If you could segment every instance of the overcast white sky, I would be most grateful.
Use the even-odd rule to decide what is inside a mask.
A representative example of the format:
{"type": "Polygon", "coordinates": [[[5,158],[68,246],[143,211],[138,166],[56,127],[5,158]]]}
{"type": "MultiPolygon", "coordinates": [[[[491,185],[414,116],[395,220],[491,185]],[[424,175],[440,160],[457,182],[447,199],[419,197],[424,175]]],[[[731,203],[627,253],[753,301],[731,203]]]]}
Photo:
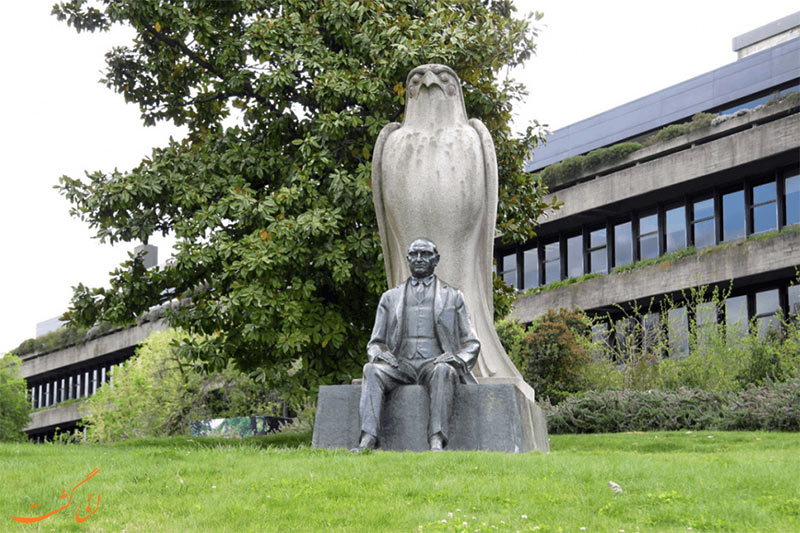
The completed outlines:
{"type": "MultiPolygon", "coordinates": [[[[143,128],[137,108],[98,83],[104,64],[104,54],[112,45],[124,43],[128,34],[79,34],[50,15],[52,0],[9,1],[0,24],[0,50],[3,72],[0,95],[3,106],[1,167],[4,185],[0,199],[0,229],[2,237],[0,268],[0,354],[35,334],[35,324],[61,314],[67,308],[72,286],[80,282],[90,286],[105,285],[109,273],[133,247],[101,245],[83,223],[68,216],[69,203],[52,188],[61,175],[82,176],[84,170],[128,170],[177,131],[167,126],[143,128]]],[[[797,0],[705,0],[674,0],[670,2],[623,1],[516,0],[521,11],[544,11],[538,53],[515,77],[525,82],[531,92],[529,100],[518,110],[523,121],[535,118],[554,130],[734,61],[731,38],[799,10],[797,0]]],[[[166,244],[155,237],[152,242],[160,247],[160,263],[166,258],[166,244]]]]}

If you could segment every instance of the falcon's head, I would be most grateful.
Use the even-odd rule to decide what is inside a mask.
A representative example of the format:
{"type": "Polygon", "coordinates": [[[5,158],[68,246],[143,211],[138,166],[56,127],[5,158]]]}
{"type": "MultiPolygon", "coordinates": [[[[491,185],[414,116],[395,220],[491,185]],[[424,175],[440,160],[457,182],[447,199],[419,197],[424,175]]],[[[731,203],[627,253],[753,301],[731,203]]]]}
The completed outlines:
{"type": "Polygon", "coordinates": [[[443,125],[452,122],[466,122],[467,118],[463,98],[460,81],[456,73],[449,66],[438,64],[426,64],[414,68],[408,75],[406,85],[407,96],[406,101],[406,114],[404,123],[413,122],[423,119],[427,122],[432,119],[443,125]]]}

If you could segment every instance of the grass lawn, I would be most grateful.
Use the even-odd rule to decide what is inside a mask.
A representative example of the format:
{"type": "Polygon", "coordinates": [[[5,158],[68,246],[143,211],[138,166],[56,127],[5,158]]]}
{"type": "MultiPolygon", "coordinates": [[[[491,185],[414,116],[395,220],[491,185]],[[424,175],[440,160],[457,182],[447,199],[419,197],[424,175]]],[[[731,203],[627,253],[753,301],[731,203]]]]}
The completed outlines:
{"type": "Polygon", "coordinates": [[[309,434],[289,441],[261,438],[238,441],[181,438],[144,440],[112,445],[58,445],[0,444],[0,531],[367,531],[589,531],[800,531],[800,434],[747,432],[659,432],[551,437],[552,454],[509,454],[476,452],[414,453],[376,452],[355,456],[346,451],[315,450],[308,447],[309,434]],[[21,524],[11,518],[42,516],[66,504],[61,491],[74,492],[71,506],[36,523],[21,524]],[[101,499],[95,513],[81,524],[75,520],[87,516],[87,501],[95,510],[98,493],[101,499]],[[609,488],[609,480],[621,485],[623,492],[617,495],[609,488]],[[98,467],[100,472],[72,491],[98,467]]]}

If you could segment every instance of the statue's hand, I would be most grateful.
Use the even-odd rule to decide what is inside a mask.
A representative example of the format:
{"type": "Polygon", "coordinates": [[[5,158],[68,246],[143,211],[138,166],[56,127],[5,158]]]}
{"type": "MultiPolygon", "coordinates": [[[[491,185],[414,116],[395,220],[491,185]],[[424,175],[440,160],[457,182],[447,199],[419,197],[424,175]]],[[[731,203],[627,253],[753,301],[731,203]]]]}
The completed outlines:
{"type": "Polygon", "coordinates": [[[396,358],[391,352],[383,351],[376,355],[374,360],[375,362],[379,361],[383,361],[387,363],[392,367],[397,368],[399,364],[396,358]]]}
{"type": "Polygon", "coordinates": [[[439,363],[444,363],[449,364],[458,370],[465,372],[467,371],[466,364],[461,358],[449,352],[445,352],[434,360],[434,364],[439,363]]]}

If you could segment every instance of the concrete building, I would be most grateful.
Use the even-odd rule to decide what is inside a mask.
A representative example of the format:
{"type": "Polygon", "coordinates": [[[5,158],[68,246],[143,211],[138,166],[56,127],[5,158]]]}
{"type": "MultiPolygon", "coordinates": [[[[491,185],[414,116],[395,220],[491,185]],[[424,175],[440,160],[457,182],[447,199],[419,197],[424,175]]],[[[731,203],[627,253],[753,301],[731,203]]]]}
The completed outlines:
{"type": "Polygon", "coordinates": [[[580,307],[591,315],[607,317],[606,330],[612,332],[633,305],[647,307],[667,296],[674,300],[675,348],[679,353],[689,350],[685,329],[696,310],[680,306],[692,287],[717,286],[729,291],[722,309],[710,308],[699,320],[741,323],[756,316],[760,329],[775,323],[779,311],[800,311],[800,285],[796,285],[800,255],[800,215],[800,12],[733,39],[738,61],[553,132],[546,145],[537,148],[525,170],[544,173],[552,194],[564,203],[562,208],[541,221],[536,238],[521,245],[506,246],[498,241],[495,250],[498,273],[522,293],[511,315],[527,322],[551,309],[580,307]],[[644,141],[668,126],[659,136],[660,142],[644,141]],[[612,152],[626,148],[622,157],[614,158],[612,152]],[[643,143],[638,150],[635,145],[618,145],[633,142],[643,143]]]}

